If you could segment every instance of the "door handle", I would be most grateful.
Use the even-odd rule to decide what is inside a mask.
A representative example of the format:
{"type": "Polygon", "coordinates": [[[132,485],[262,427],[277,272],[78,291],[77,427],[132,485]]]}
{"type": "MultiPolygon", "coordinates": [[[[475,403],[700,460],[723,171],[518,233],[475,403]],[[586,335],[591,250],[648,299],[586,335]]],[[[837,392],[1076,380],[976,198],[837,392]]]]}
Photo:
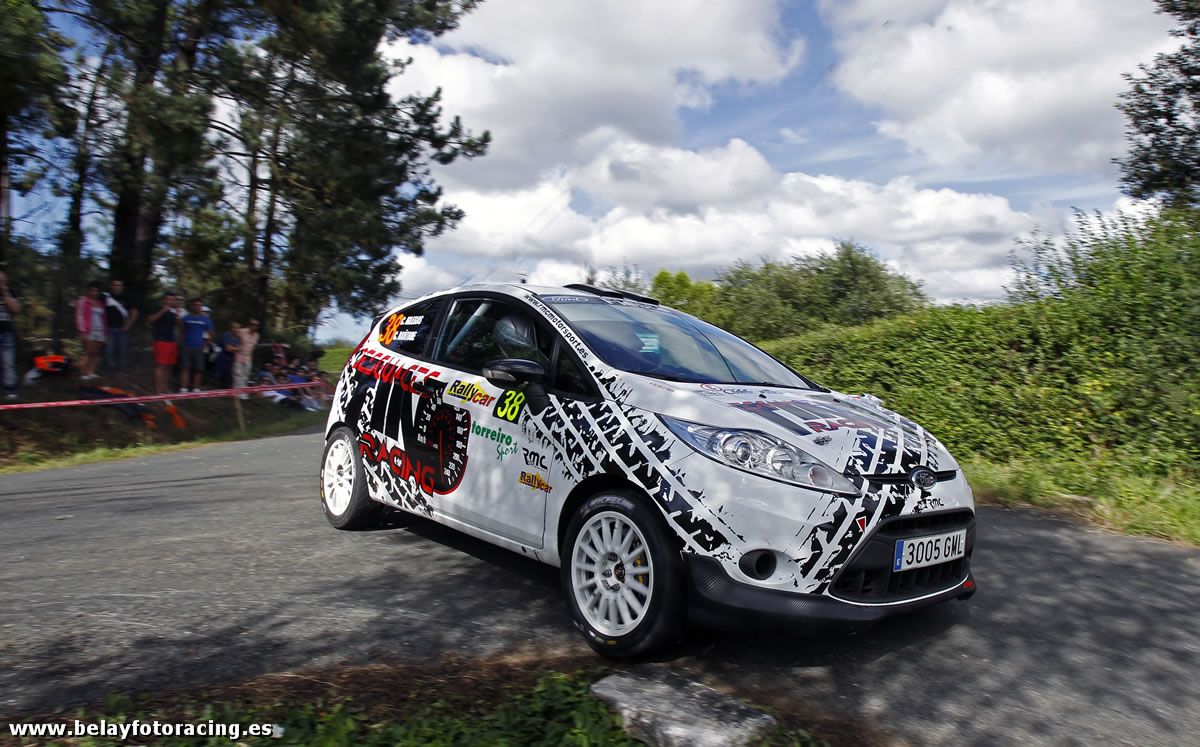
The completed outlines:
{"type": "Polygon", "coordinates": [[[408,388],[415,394],[420,395],[428,395],[433,393],[433,387],[428,383],[428,379],[414,379],[410,380],[408,388]]]}

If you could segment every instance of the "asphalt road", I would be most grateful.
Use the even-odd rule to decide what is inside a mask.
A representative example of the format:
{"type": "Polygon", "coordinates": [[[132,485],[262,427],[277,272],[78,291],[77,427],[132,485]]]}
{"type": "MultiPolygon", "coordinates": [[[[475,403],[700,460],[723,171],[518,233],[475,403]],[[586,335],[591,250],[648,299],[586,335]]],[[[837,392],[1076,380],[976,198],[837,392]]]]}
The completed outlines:
{"type": "MultiPolygon", "coordinates": [[[[554,570],[421,520],[382,532],[348,533],[328,528],[318,506],[315,475],[321,446],[315,435],[200,447],[153,457],[0,477],[0,713],[27,713],[102,699],[105,693],[233,682],[260,674],[334,664],[423,659],[445,653],[484,655],[520,649],[582,655],[587,650],[568,626],[554,570]]],[[[765,699],[873,726],[917,744],[1069,743],[1200,744],[1200,551],[1149,540],[1124,537],[1037,515],[983,508],[975,562],[980,591],[971,602],[949,604],[886,622],[859,636],[824,639],[695,632],[671,663],[765,699]]]]}

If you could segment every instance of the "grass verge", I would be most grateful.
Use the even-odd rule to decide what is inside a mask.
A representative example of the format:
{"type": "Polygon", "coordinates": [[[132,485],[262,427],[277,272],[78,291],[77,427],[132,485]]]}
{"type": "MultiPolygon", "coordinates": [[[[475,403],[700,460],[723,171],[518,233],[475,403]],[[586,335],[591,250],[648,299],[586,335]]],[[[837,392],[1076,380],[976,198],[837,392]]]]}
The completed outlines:
{"type": "Polygon", "coordinates": [[[148,456],[187,449],[208,444],[255,439],[292,433],[318,427],[323,424],[328,416],[328,411],[299,412],[280,419],[247,426],[245,432],[235,430],[215,435],[200,437],[194,440],[172,443],[155,443],[116,447],[96,447],[63,456],[47,457],[35,452],[23,452],[18,457],[20,461],[0,465],[0,475],[72,466],[114,460],[148,456]]]}
{"type": "Polygon", "coordinates": [[[325,349],[324,353],[319,361],[319,369],[329,374],[340,375],[343,367],[347,361],[353,349],[352,347],[335,347],[325,349]]]}
{"type": "MultiPolygon", "coordinates": [[[[282,726],[279,737],[240,737],[237,744],[346,746],[359,745],[639,745],[622,731],[619,717],[588,691],[591,684],[609,672],[600,666],[565,663],[570,671],[545,671],[545,662],[533,663],[461,666],[450,661],[448,669],[426,666],[392,668],[379,665],[313,675],[270,675],[240,686],[171,701],[162,695],[148,697],[111,696],[103,708],[82,710],[68,716],[22,719],[22,723],[122,723],[139,722],[238,724],[244,732],[252,724],[282,726]]],[[[10,737],[0,733],[0,744],[47,744],[103,746],[123,744],[117,737],[53,740],[10,737]]],[[[762,745],[825,745],[804,730],[781,726],[769,734],[762,745]]],[[[135,737],[137,743],[175,746],[229,744],[225,737],[135,737]]]]}
{"type": "Polygon", "coordinates": [[[979,502],[1010,506],[1019,505],[1035,506],[1129,534],[1157,537],[1200,545],[1200,482],[1195,475],[1177,471],[1164,475],[1152,473],[1138,467],[1139,460],[1110,459],[1081,462],[1041,460],[1029,460],[1001,463],[975,458],[963,460],[962,465],[979,502]]]}

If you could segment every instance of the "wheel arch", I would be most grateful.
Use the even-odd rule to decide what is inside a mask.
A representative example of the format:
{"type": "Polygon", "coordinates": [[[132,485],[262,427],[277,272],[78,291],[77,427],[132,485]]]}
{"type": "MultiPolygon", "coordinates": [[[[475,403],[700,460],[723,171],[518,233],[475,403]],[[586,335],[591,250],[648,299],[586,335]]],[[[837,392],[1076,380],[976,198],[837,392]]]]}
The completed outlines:
{"type": "Polygon", "coordinates": [[[355,429],[347,423],[341,420],[337,420],[330,423],[328,423],[325,429],[324,438],[327,441],[333,432],[340,427],[345,427],[353,433],[355,429]]]}
{"type": "Polygon", "coordinates": [[[590,476],[582,481],[573,488],[559,508],[559,512],[555,524],[555,540],[554,551],[561,561],[561,551],[566,532],[572,517],[580,505],[589,498],[605,490],[628,490],[635,493],[648,505],[652,506],[661,517],[671,536],[675,537],[682,548],[682,543],[661,505],[651,497],[643,486],[639,485],[623,475],[605,472],[590,476]]]}

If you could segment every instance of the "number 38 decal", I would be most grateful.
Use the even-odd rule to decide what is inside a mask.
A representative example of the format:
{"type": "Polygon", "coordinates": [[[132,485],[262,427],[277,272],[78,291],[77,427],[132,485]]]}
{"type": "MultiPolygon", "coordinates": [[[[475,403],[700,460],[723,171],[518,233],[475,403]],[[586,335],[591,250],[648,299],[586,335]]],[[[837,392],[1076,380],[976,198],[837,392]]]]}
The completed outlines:
{"type": "Polygon", "coordinates": [[[508,390],[503,393],[494,409],[495,416],[503,420],[511,422],[515,422],[520,414],[525,403],[526,397],[524,393],[514,390],[508,390]]]}

